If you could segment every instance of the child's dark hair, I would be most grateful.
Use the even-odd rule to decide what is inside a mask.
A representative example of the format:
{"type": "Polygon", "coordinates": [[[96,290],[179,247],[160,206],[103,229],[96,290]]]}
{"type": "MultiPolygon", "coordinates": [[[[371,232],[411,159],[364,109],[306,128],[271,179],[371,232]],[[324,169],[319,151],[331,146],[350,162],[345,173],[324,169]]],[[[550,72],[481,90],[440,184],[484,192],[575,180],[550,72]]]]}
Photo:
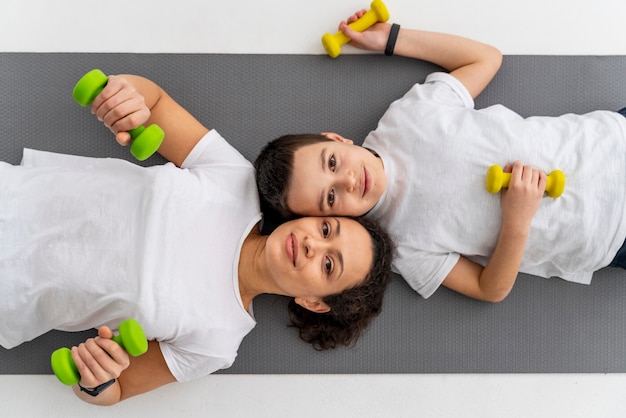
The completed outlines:
{"type": "Polygon", "coordinates": [[[356,342],[370,323],[381,311],[384,292],[391,279],[391,263],[395,246],[389,235],[377,222],[362,218],[355,218],[369,233],[372,241],[373,259],[369,272],[360,284],[339,294],[328,296],[322,300],[332,309],[328,312],[320,314],[307,310],[291,300],[288,307],[292,326],[299,329],[300,338],[306,342],[311,343],[316,350],[324,350],[334,348],[340,345],[349,346],[356,342]]]}
{"type": "Polygon", "coordinates": [[[301,147],[308,145],[332,140],[322,135],[312,134],[293,134],[282,136],[273,140],[264,146],[254,163],[257,185],[261,200],[285,219],[290,219],[296,216],[287,206],[287,194],[293,171],[294,154],[301,147]]]}

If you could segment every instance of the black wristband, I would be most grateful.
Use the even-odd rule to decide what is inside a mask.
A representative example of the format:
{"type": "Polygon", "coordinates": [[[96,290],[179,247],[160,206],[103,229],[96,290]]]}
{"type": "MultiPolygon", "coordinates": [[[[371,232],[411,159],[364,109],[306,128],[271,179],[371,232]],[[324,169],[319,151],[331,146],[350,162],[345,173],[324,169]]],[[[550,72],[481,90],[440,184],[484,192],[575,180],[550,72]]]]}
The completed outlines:
{"type": "Polygon", "coordinates": [[[116,379],[115,378],[102,384],[90,389],[86,388],[85,388],[79,384],[78,385],[81,391],[93,397],[97,396],[109,387],[113,385],[115,383],[116,379]]]}
{"type": "Polygon", "coordinates": [[[386,47],[384,53],[387,56],[392,56],[393,54],[398,35],[400,29],[400,25],[394,23],[391,27],[386,47]]]}

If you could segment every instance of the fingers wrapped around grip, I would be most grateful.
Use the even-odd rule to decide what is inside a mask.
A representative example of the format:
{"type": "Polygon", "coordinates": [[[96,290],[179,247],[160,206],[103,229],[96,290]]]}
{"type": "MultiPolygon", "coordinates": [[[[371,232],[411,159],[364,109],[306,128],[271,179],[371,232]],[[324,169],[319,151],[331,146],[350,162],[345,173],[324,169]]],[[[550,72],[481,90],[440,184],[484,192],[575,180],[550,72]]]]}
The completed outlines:
{"type": "MultiPolygon", "coordinates": [[[[492,165],[487,171],[485,184],[487,191],[494,194],[499,192],[503,188],[508,188],[511,178],[511,173],[504,172],[501,166],[497,165],[492,165]]],[[[547,175],[546,182],[546,191],[547,195],[553,198],[557,198],[562,195],[565,188],[566,179],[564,173],[560,170],[553,170],[547,175]]]]}

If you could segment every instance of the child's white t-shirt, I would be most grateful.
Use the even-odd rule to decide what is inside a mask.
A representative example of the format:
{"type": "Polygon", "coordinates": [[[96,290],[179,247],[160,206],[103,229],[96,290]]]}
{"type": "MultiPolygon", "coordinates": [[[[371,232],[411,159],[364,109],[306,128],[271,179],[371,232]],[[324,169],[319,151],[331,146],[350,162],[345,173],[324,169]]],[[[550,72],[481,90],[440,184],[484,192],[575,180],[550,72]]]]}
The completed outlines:
{"type": "Polygon", "coordinates": [[[261,219],[253,166],[215,131],[210,131],[193,149],[179,169],[171,163],[145,168],[123,160],[79,157],[25,149],[21,167],[0,163],[0,344],[8,349],[53,329],[75,331],[108,325],[114,328],[123,320],[130,317],[137,319],[150,339],[159,341],[166,363],[178,381],[190,380],[230,366],[236,357],[241,340],[256,325],[252,313],[245,310],[239,296],[237,269],[242,241],[261,219]]]}
{"type": "Polygon", "coordinates": [[[457,79],[447,73],[433,73],[421,84],[417,84],[403,97],[392,104],[363,144],[380,154],[387,177],[387,189],[369,216],[379,219],[397,241],[398,251],[393,267],[424,298],[431,296],[456,264],[460,254],[484,265],[493,253],[501,227],[500,194],[492,195],[485,190],[485,178],[488,167],[493,164],[504,165],[518,160],[548,172],[561,169],[566,177],[565,191],[559,199],[545,197],[533,220],[520,271],[544,277],[557,276],[570,281],[589,284],[593,272],[610,263],[626,237],[626,138],[626,118],[613,111],[598,111],[583,115],[568,114],[558,117],[523,117],[501,105],[476,110],[470,94],[457,79]]]}

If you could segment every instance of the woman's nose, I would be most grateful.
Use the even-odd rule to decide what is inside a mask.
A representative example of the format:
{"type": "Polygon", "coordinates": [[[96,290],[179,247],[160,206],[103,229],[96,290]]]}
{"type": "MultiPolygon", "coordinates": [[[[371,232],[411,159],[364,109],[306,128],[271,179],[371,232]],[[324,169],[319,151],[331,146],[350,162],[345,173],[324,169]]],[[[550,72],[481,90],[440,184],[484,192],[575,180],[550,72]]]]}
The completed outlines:
{"type": "Polygon", "coordinates": [[[321,240],[311,236],[307,236],[304,243],[305,249],[305,255],[310,258],[315,257],[316,253],[322,250],[325,244],[325,242],[321,240]]]}

